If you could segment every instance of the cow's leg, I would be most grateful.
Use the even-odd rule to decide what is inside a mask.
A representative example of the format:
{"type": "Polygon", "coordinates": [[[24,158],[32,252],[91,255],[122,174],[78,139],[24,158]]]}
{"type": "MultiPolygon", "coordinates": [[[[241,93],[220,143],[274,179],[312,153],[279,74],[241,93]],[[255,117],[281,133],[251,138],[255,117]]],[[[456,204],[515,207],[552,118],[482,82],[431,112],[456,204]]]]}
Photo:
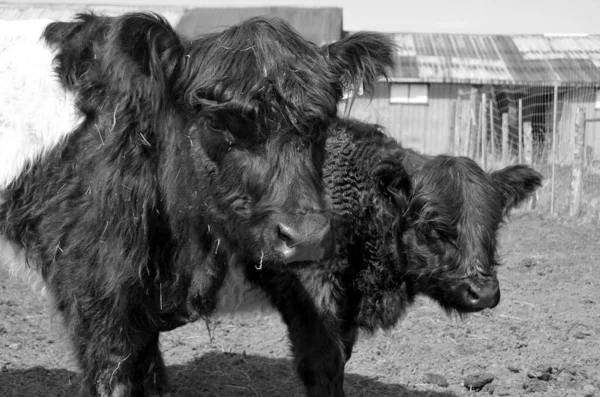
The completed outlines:
{"type": "Polygon", "coordinates": [[[136,368],[140,370],[140,373],[136,375],[136,379],[141,379],[143,384],[144,392],[144,397],[171,397],[170,388],[167,377],[166,369],[159,347],[159,335],[157,332],[154,339],[147,346],[140,356],[137,361],[136,368]]]}
{"type": "Polygon", "coordinates": [[[328,310],[318,309],[315,303],[314,299],[295,275],[285,272],[280,273],[264,269],[258,277],[253,273],[248,276],[259,284],[268,294],[273,304],[281,314],[284,321],[287,325],[298,374],[305,386],[307,397],[344,397],[343,383],[345,359],[344,344],[341,339],[339,322],[335,315],[336,308],[332,307],[328,310]]]}
{"type": "Polygon", "coordinates": [[[358,333],[358,328],[349,324],[343,324],[341,327],[341,341],[343,346],[344,352],[344,357],[347,363],[351,357],[354,345],[357,339],[358,333]]]}
{"type": "MultiPolygon", "coordinates": [[[[118,348],[116,345],[109,349],[107,344],[103,346],[100,344],[108,341],[96,341],[88,338],[80,334],[73,338],[79,343],[78,350],[79,359],[84,380],[83,386],[87,394],[82,392],[82,396],[99,397],[144,397],[140,392],[140,386],[136,388],[133,379],[134,366],[133,364],[135,360],[131,351],[127,352],[118,348]]],[[[122,348],[126,346],[119,346],[122,348]]]]}
{"type": "MultiPolygon", "coordinates": [[[[85,352],[85,357],[81,357],[82,367],[90,396],[99,397],[169,397],[170,393],[165,366],[161,356],[158,344],[158,333],[145,335],[137,333],[131,334],[137,343],[131,343],[125,340],[117,341],[114,337],[111,342],[115,345],[110,349],[112,353],[107,355],[106,345],[100,347],[96,341],[89,340],[80,344],[80,352],[85,352]]],[[[107,343],[106,339],[102,343],[107,343]]]]}
{"type": "Polygon", "coordinates": [[[301,316],[284,316],[288,328],[298,374],[305,386],[307,397],[345,397],[343,386],[345,359],[342,347],[338,338],[334,331],[322,326],[327,322],[322,322],[316,317],[312,318],[301,316]]]}
{"type": "Polygon", "coordinates": [[[120,308],[113,297],[101,299],[95,296],[91,296],[81,289],[75,287],[67,293],[57,294],[56,306],[63,317],[66,327],[82,370],[83,378],[84,395],[92,397],[168,397],[168,387],[165,368],[158,345],[159,333],[147,329],[142,307],[132,308],[128,301],[122,300],[120,308]]]}

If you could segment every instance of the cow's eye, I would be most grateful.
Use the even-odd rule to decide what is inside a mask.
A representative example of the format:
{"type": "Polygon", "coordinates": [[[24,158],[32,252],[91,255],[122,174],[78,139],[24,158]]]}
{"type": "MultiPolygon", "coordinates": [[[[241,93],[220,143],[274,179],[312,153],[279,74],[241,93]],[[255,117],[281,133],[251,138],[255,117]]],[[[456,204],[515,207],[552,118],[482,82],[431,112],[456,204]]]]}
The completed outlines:
{"type": "Polygon", "coordinates": [[[216,118],[209,118],[208,120],[208,124],[211,129],[215,131],[222,132],[227,131],[227,127],[224,122],[216,118]]]}

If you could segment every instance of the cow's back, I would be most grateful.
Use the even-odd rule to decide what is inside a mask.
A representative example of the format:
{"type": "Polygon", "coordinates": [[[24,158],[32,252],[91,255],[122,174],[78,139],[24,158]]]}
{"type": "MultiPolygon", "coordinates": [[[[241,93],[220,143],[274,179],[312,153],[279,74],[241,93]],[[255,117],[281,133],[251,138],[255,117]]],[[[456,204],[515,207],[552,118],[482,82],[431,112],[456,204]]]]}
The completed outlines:
{"type": "Polygon", "coordinates": [[[51,20],[8,21],[0,20],[0,91],[0,192],[24,171],[26,167],[56,145],[73,130],[80,121],[81,115],[76,109],[74,94],[64,91],[53,70],[54,52],[41,38],[44,30],[51,20]]]}

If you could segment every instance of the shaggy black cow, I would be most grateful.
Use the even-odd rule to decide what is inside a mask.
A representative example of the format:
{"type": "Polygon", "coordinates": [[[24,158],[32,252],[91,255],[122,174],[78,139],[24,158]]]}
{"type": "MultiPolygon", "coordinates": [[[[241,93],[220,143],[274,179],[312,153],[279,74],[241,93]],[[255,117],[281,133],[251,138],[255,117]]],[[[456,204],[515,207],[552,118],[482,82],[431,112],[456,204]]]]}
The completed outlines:
{"type": "Polygon", "coordinates": [[[217,34],[209,34],[192,41],[183,40],[159,15],[131,14],[113,18],[82,14],[73,22],[1,22],[0,83],[0,260],[37,284],[52,297],[58,313],[63,317],[91,396],[168,395],[165,372],[158,346],[158,334],[214,312],[224,292],[229,257],[234,255],[268,268],[294,262],[321,259],[332,250],[333,240],[321,176],[326,132],[345,86],[361,79],[369,88],[392,62],[392,45],[388,37],[364,32],[322,48],[306,41],[281,20],[255,18],[217,34]]]}
{"type": "Polygon", "coordinates": [[[497,277],[497,232],[508,212],[534,192],[541,184],[541,175],[529,167],[518,164],[487,174],[470,158],[445,156],[427,157],[402,147],[394,140],[386,136],[379,126],[352,121],[341,121],[332,127],[327,144],[328,157],[325,164],[324,177],[332,198],[335,216],[338,252],[335,258],[295,272],[282,273],[272,269],[248,269],[248,279],[263,290],[287,324],[298,371],[310,397],[343,396],[344,364],[350,357],[359,329],[369,332],[394,327],[418,294],[423,294],[438,302],[448,313],[464,314],[496,306],[501,298],[497,277]]]}

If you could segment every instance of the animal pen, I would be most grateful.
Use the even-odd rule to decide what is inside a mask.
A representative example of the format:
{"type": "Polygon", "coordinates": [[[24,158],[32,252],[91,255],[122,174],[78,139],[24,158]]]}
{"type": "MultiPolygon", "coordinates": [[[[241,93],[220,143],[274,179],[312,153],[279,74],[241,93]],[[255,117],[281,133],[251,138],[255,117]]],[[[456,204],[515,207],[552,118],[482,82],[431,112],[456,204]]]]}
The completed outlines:
{"type": "Polygon", "coordinates": [[[531,165],[545,176],[544,186],[529,206],[555,213],[568,213],[573,216],[579,216],[583,210],[590,212],[597,211],[600,197],[600,162],[595,151],[598,146],[593,144],[599,139],[600,119],[596,115],[595,105],[596,87],[539,85],[541,86],[504,87],[499,89],[492,86],[460,91],[455,103],[455,118],[451,146],[452,154],[473,157],[486,170],[496,169],[511,164],[522,163],[531,165]]]}
{"type": "Polygon", "coordinates": [[[355,98],[351,116],[381,124],[405,146],[414,148],[428,154],[447,153],[472,157],[487,171],[517,163],[527,163],[542,173],[545,179],[543,187],[529,206],[538,210],[575,216],[590,214],[597,215],[600,211],[600,69],[600,36],[554,36],[530,35],[522,36],[422,34],[394,34],[394,38],[399,47],[396,55],[397,65],[387,82],[380,82],[372,100],[355,98]]]}

